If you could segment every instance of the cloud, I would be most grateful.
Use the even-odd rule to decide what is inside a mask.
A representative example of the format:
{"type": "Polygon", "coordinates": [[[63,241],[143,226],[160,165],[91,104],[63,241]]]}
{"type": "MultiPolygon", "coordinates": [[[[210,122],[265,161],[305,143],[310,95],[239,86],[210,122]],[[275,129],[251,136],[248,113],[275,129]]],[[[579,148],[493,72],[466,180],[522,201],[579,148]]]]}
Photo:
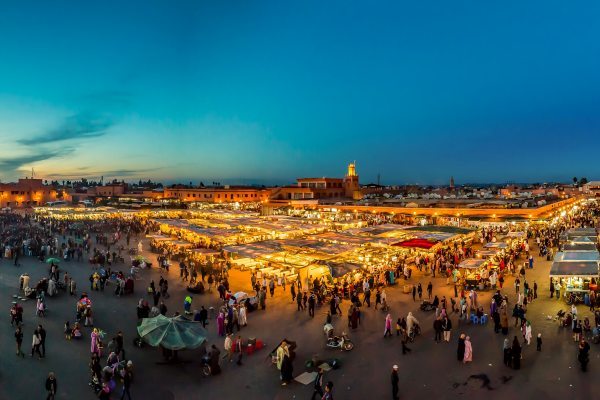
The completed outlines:
{"type": "Polygon", "coordinates": [[[17,157],[0,159],[0,170],[7,172],[14,172],[19,170],[23,167],[30,164],[55,158],[64,156],[73,152],[73,148],[66,147],[66,148],[51,150],[39,150],[33,153],[17,157]]]}
{"type": "Polygon", "coordinates": [[[58,127],[50,129],[45,133],[41,135],[29,138],[21,139],[17,141],[20,145],[37,145],[50,144],[67,141],[81,139],[87,139],[105,135],[110,127],[114,125],[114,122],[106,116],[87,112],[83,112],[71,116],[65,119],[62,124],[58,127]]]}
{"type": "Polygon", "coordinates": [[[86,172],[76,171],[78,172],[71,171],[67,171],[63,173],[57,173],[45,174],[46,178],[92,178],[97,178],[102,176],[107,177],[127,177],[138,176],[145,173],[160,170],[164,168],[158,167],[156,168],[126,169],[120,169],[101,171],[90,171],[86,172]]]}

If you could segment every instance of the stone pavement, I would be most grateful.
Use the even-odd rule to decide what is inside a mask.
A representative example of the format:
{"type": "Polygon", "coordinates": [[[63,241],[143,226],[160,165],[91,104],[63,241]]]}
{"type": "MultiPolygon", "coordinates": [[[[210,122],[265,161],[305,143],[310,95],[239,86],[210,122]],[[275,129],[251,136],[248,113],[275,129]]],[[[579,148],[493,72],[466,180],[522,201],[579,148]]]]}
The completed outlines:
{"type": "MultiPolygon", "coordinates": [[[[569,332],[545,317],[567,307],[564,303],[549,299],[548,262],[536,257],[534,270],[527,270],[528,281],[537,280],[539,299],[529,306],[528,318],[532,321],[534,338],[541,331],[544,342],[542,353],[535,352],[535,344],[524,347],[522,369],[515,372],[502,364],[502,334],[494,334],[491,323],[486,326],[459,325],[456,316],[452,316],[453,328],[451,344],[436,344],[433,340],[433,314],[418,311],[418,302],[413,303],[411,295],[403,294],[399,285],[386,289],[393,319],[412,311],[422,324],[423,332],[411,346],[413,350],[410,355],[402,356],[399,337],[383,339],[385,313],[363,307],[361,327],[349,333],[356,346],[350,353],[325,349],[322,328],[327,307],[318,308],[314,320],[305,312],[297,312],[289,292],[277,287],[274,299],[268,297],[267,310],[248,313],[249,326],[241,330],[243,337],[256,337],[265,341],[268,347],[245,358],[243,366],[222,362],[223,373],[218,376],[206,378],[201,375],[198,353],[194,351],[180,352],[180,358],[190,362],[174,365],[164,365],[159,350],[148,347],[134,348],[131,341],[136,337],[136,305],[140,297],[146,297],[145,289],[151,278],[158,282],[160,274],[155,268],[142,272],[144,280],[138,282],[133,296],[115,297],[109,285],[104,292],[89,292],[90,265],[86,263],[66,262],[60,266],[76,279],[79,292],[86,289],[94,303],[96,326],[107,332],[106,342],[120,329],[124,332],[127,355],[135,364],[135,378],[131,391],[134,399],[191,399],[195,398],[252,399],[309,399],[312,393],[312,385],[292,384],[286,387],[280,386],[278,372],[268,358],[268,353],[282,337],[295,340],[298,345],[294,376],[304,371],[304,362],[317,353],[323,358],[337,357],[341,360],[342,368],[326,373],[325,380],[333,380],[335,399],[383,399],[391,397],[389,374],[394,363],[400,366],[400,398],[430,397],[437,398],[548,398],[593,398],[593,376],[600,366],[598,347],[593,344],[588,374],[580,372],[576,358],[577,348],[569,332]],[[456,361],[456,340],[460,331],[470,335],[474,352],[472,364],[463,365],[456,361]],[[481,380],[468,378],[478,374],[488,375],[493,391],[481,387],[481,380]]],[[[0,321],[0,399],[45,399],[44,383],[48,372],[53,370],[57,374],[59,399],[95,399],[88,385],[89,329],[84,329],[82,341],[65,341],[63,334],[63,322],[74,319],[76,299],[64,293],[47,299],[49,310],[46,318],[36,318],[33,300],[24,304],[24,352],[30,352],[32,329],[40,322],[48,331],[46,359],[16,357],[13,332],[8,311],[18,287],[18,276],[27,271],[33,283],[47,274],[47,265],[25,257],[21,267],[14,267],[9,260],[0,260],[0,293],[6,314],[0,321]]],[[[178,269],[175,265],[168,276],[171,296],[166,302],[170,314],[183,308],[184,286],[179,282],[178,269]]],[[[453,293],[452,287],[445,284],[445,278],[429,278],[416,273],[410,281],[425,284],[432,279],[435,294],[449,298],[453,293]]],[[[232,290],[250,291],[249,273],[231,270],[230,278],[232,290]]],[[[214,294],[195,295],[192,308],[218,306],[218,296],[214,294]]],[[[342,303],[343,317],[334,317],[336,332],[345,331],[348,301],[342,303]]],[[[208,327],[209,341],[222,349],[224,339],[217,337],[214,321],[208,327]]],[[[508,278],[504,290],[514,304],[513,278],[508,278]]],[[[481,292],[479,300],[488,310],[491,292],[481,292]]],[[[511,327],[508,338],[523,337],[511,327]]],[[[578,306],[580,314],[592,315],[585,306],[578,306]]]]}

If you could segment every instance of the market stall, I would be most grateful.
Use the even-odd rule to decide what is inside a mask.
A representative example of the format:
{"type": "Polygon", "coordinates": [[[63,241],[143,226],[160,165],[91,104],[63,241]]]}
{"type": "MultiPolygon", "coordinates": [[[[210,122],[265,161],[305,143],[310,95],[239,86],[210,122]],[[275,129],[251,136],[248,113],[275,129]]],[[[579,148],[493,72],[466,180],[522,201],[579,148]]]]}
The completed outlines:
{"type": "Polygon", "coordinates": [[[489,277],[489,272],[487,266],[487,261],[479,258],[469,258],[464,260],[453,271],[454,280],[459,281],[467,288],[474,288],[476,287],[483,291],[489,277]]]}
{"type": "Polygon", "coordinates": [[[561,296],[569,302],[585,302],[587,299],[591,290],[596,291],[599,273],[600,255],[597,251],[569,251],[567,252],[558,252],[550,269],[550,276],[555,287],[559,289],[561,296]]]}

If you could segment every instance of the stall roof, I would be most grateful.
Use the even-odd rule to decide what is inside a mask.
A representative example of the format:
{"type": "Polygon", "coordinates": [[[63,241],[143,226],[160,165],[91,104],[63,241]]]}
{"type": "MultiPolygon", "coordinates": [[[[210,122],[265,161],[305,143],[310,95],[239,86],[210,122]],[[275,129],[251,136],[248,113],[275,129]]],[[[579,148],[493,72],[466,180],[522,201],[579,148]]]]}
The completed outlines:
{"type": "Polygon", "coordinates": [[[482,256],[483,257],[487,257],[496,256],[494,255],[498,254],[499,250],[488,249],[486,250],[479,250],[475,253],[482,256]]]}
{"type": "Polygon", "coordinates": [[[504,249],[508,247],[508,246],[506,243],[502,242],[490,242],[486,244],[482,247],[489,249],[492,248],[500,249],[504,249]]]}
{"type": "Polygon", "coordinates": [[[428,225],[424,226],[417,226],[404,229],[407,231],[419,231],[426,232],[445,233],[449,234],[456,235],[468,234],[474,231],[474,229],[464,228],[449,226],[428,225]]]}
{"type": "Polygon", "coordinates": [[[514,232],[509,232],[506,236],[510,238],[525,238],[526,234],[525,232],[519,231],[512,231],[514,232]]]}
{"type": "Polygon", "coordinates": [[[596,262],[600,261],[600,252],[593,250],[595,251],[574,251],[558,252],[553,260],[556,262],[585,261],[596,261],[596,262]]]}
{"type": "Polygon", "coordinates": [[[229,253],[233,253],[243,258],[252,258],[252,259],[260,257],[277,252],[281,251],[281,246],[280,242],[274,241],[265,241],[248,244],[235,246],[229,246],[222,248],[229,253]]]}
{"type": "Polygon", "coordinates": [[[555,261],[552,265],[550,271],[550,276],[558,277],[563,276],[598,276],[599,271],[598,268],[598,261],[555,261]]]}
{"type": "Polygon", "coordinates": [[[462,261],[458,266],[460,268],[473,269],[480,268],[485,262],[485,260],[472,258],[470,258],[462,261]]]}
{"type": "Polygon", "coordinates": [[[216,250],[204,248],[195,248],[197,249],[193,249],[192,252],[204,255],[216,255],[220,254],[220,252],[216,250]]]}
{"type": "Polygon", "coordinates": [[[327,264],[329,265],[331,272],[332,277],[336,278],[341,277],[356,270],[360,268],[360,265],[355,263],[331,263],[327,264]]]}
{"type": "Polygon", "coordinates": [[[563,248],[564,251],[592,251],[597,250],[597,248],[595,244],[591,243],[575,243],[571,242],[564,245],[563,248]]]}

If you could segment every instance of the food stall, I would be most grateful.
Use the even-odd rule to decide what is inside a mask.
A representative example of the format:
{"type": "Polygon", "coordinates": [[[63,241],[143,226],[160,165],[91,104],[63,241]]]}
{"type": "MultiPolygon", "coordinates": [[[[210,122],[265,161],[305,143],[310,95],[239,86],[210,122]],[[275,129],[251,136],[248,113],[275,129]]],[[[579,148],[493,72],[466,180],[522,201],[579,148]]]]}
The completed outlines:
{"type": "Polygon", "coordinates": [[[471,288],[478,287],[481,291],[485,286],[485,284],[489,277],[486,260],[475,258],[468,258],[463,260],[453,272],[455,281],[460,281],[464,284],[465,288],[471,288]]]}
{"type": "Polygon", "coordinates": [[[550,269],[550,276],[555,286],[560,288],[560,293],[562,297],[568,301],[579,302],[585,301],[591,290],[597,290],[600,260],[600,254],[596,251],[570,251],[566,252],[558,252],[550,269]]]}

